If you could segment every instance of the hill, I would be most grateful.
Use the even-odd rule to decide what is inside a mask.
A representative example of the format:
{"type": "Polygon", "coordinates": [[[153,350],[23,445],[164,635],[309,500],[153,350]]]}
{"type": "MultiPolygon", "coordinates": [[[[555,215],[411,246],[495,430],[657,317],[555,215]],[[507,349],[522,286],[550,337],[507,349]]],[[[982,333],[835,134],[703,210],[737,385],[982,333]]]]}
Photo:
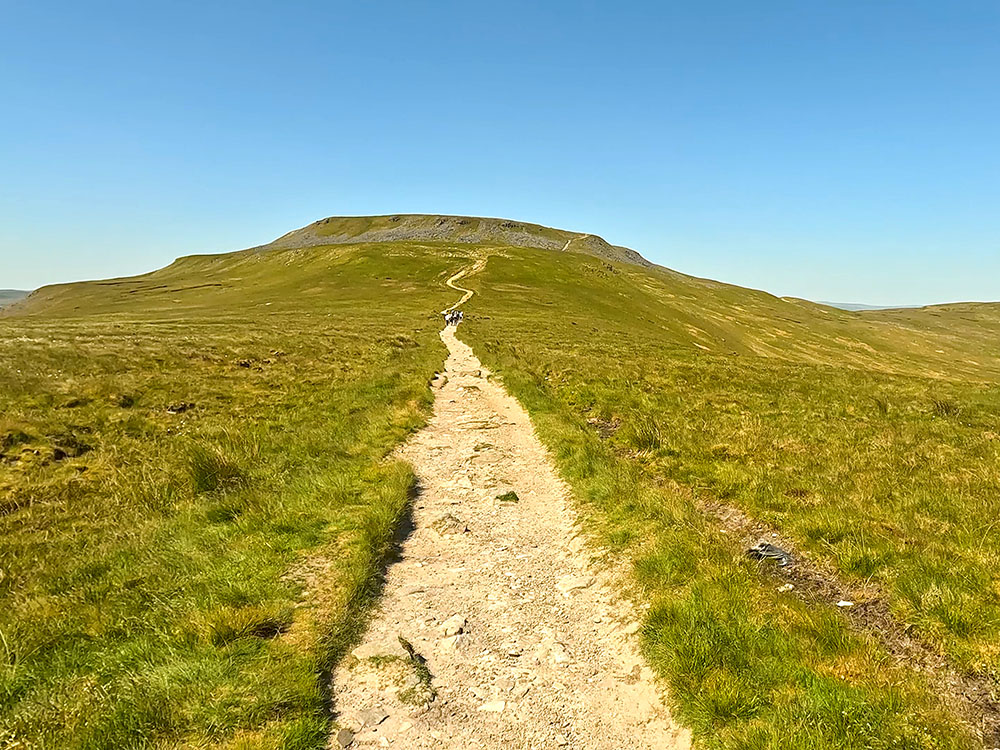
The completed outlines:
{"type": "Polygon", "coordinates": [[[132,746],[155,735],[171,746],[321,747],[327,722],[323,681],[363,622],[394,530],[404,524],[410,473],[385,457],[428,416],[428,382],[444,360],[439,311],[457,300],[445,280],[464,270],[461,286],[474,290],[459,333],[525,406],[571,488],[591,542],[629,573],[624,586],[649,612],[640,631],[650,666],[670,686],[676,710],[705,747],[972,747],[972,737],[995,739],[1000,610],[996,497],[1000,497],[1000,305],[972,304],[855,313],[697,278],[613,254],[622,250],[589,235],[497,219],[399,216],[322,220],[258,248],[214,256],[190,256],[143,276],[45,287],[0,314],[0,498],[0,559],[6,571],[0,603],[11,615],[4,648],[18,656],[7,674],[6,726],[60,747],[132,746]],[[792,574],[747,559],[745,549],[761,536],[793,552],[792,574]],[[79,690],[101,668],[101,690],[79,690]]]}
{"type": "Polygon", "coordinates": [[[581,298],[633,311],[636,317],[617,322],[624,327],[653,323],[669,343],[716,353],[747,354],[947,377],[1000,377],[1000,352],[989,345],[1000,332],[1000,304],[970,303],[905,310],[843,311],[818,304],[690,276],[651,264],[637,253],[611,245],[599,237],[502,219],[417,215],[392,216],[328,218],[289,233],[267,245],[233,253],[187,256],[160,270],[137,277],[43,287],[0,315],[17,316],[70,316],[89,313],[162,313],[170,310],[239,309],[241,303],[272,307],[272,311],[300,309],[333,292],[346,301],[353,292],[342,285],[343,271],[366,259],[391,258],[407,272],[415,271],[427,257],[457,258],[486,253],[502,257],[513,249],[550,251],[523,256],[529,270],[551,265],[551,280],[556,283],[588,256],[607,262],[566,288],[539,276],[540,291],[526,296],[516,287],[506,290],[518,296],[520,304],[539,309],[581,298]]]}
{"type": "Polygon", "coordinates": [[[844,310],[856,312],[860,311],[873,310],[903,309],[920,307],[919,305],[887,306],[870,305],[857,303],[850,303],[823,301],[819,301],[816,303],[844,310]]]}
{"type": "Polygon", "coordinates": [[[253,250],[296,249],[335,244],[406,242],[443,242],[535,248],[583,253],[604,259],[646,266],[653,265],[635,251],[628,248],[612,245],[597,235],[567,231],[507,219],[438,215],[403,214],[366,217],[329,217],[287,234],[268,244],[253,250]]]}
{"type": "Polygon", "coordinates": [[[0,307],[13,303],[25,297],[30,292],[19,290],[0,289],[0,307]]]}

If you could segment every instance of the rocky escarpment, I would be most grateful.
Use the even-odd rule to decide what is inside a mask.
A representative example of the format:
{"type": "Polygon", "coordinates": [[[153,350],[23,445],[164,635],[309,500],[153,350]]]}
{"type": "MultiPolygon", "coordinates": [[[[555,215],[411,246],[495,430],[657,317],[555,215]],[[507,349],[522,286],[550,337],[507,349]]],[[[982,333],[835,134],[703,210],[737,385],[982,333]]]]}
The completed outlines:
{"type": "Polygon", "coordinates": [[[328,217],[284,235],[273,242],[253,249],[257,251],[280,249],[296,249],[335,244],[378,243],[413,241],[516,246],[587,254],[607,260],[647,266],[653,265],[633,249],[612,245],[597,235],[579,233],[505,219],[442,215],[401,214],[369,217],[328,217]]]}

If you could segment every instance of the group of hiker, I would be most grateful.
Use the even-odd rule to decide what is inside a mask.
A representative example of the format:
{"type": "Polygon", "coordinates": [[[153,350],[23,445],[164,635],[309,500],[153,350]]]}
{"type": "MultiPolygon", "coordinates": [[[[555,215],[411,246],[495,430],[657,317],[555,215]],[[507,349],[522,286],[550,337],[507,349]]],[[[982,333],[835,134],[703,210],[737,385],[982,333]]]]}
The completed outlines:
{"type": "Polygon", "coordinates": [[[453,310],[447,312],[444,314],[446,325],[453,325],[457,326],[464,319],[464,313],[460,310],[453,310]]]}

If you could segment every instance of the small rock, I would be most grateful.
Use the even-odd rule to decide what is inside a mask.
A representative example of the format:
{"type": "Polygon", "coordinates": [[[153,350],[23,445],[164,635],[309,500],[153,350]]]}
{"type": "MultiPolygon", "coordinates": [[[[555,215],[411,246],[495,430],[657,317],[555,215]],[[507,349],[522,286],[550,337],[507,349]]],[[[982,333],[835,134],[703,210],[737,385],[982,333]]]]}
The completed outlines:
{"type": "Polygon", "coordinates": [[[485,712],[500,713],[504,711],[506,707],[506,701],[501,700],[497,701],[493,701],[485,703],[478,707],[477,711],[485,712]]]}
{"type": "Polygon", "coordinates": [[[550,655],[553,662],[557,664],[564,664],[570,662],[570,657],[562,645],[563,644],[554,644],[550,650],[550,655]]]}
{"type": "Polygon", "coordinates": [[[850,607],[854,606],[854,602],[847,600],[841,600],[837,602],[837,606],[840,607],[850,607]]]}
{"type": "Polygon", "coordinates": [[[456,648],[463,637],[462,634],[457,634],[443,638],[440,642],[441,648],[444,650],[453,650],[456,648]]]}
{"type": "Polygon", "coordinates": [[[516,699],[522,699],[529,691],[531,687],[527,684],[518,685],[513,689],[512,694],[516,699]]]}
{"type": "Polygon", "coordinates": [[[354,739],[354,733],[347,729],[341,729],[336,736],[336,740],[340,748],[346,748],[350,746],[354,739]]]}
{"type": "Polygon", "coordinates": [[[561,578],[556,585],[556,589],[565,596],[569,596],[572,591],[589,587],[593,583],[593,578],[588,576],[575,576],[569,575],[561,578]]]}
{"type": "Polygon", "coordinates": [[[460,615],[455,615],[444,622],[441,626],[441,631],[444,636],[455,636],[464,632],[467,624],[466,618],[460,615]]]}
{"type": "Polygon", "coordinates": [[[434,521],[431,525],[432,529],[441,534],[461,534],[469,531],[467,524],[453,515],[448,513],[434,521]]]}
{"type": "Polygon", "coordinates": [[[555,741],[558,746],[564,746],[568,745],[568,741],[563,734],[555,734],[555,741]]]}
{"type": "Polygon", "coordinates": [[[788,592],[792,591],[794,589],[794,585],[790,583],[786,583],[778,588],[777,591],[781,593],[788,592]]]}
{"type": "Polygon", "coordinates": [[[747,556],[754,559],[763,560],[769,559],[777,561],[780,567],[784,567],[790,564],[792,560],[791,554],[784,550],[767,542],[761,542],[746,551],[747,556]]]}
{"type": "Polygon", "coordinates": [[[381,706],[361,712],[360,717],[365,726],[376,726],[380,724],[388,718],[388,713],[383,710],[381,706]]]}
{"type": "Polygon", "coordinates": [[[622,630],[627,635],[633,635],[639,631],[641,627],[640,623],[636,622],[632,622],[622,630]]]}

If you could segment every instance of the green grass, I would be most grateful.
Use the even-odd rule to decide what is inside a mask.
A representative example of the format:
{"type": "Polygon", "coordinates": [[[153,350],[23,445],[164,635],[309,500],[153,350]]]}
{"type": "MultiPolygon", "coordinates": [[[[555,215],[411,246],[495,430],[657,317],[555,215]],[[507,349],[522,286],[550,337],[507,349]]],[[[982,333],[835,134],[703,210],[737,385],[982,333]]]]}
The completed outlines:
{"type": "MultiPolygon", "coordinates": [[[[597,541],[633,565],[635,596],[649,606],[642,639],[651,664],[669,686],[677,715],[705,748],[972,748],[972,731],[945,707],[933,683],[890,657],[872,634],[854,632],[837,608],[778,591],[781,582],[699,509],[702,499],[725,503],[778,528],[846,581],[878,585],[897,618],[963,668],[992,678],[1000,674],[997,500],[1000,435],[1000,311],[991,305],[853,314],[664,271],[615,264],[577,253],[410,242],[190,257],[141,277],[45,288],[0,319],[0,748],[321,748],[329,731],[328,672],[361,626],[377,590],[379,566],[405,511],[412,475],[390,453],[429,413],[428,382],[444,358],[436,312],[456,299],[442,281],[485,251],[487,268],[462,283],[478,290],[460,332],[524,403],[578,498],[583,520],[597,541]]],[[[311,227],[350,235],[391,224],[389,216],[311,227]]],[[[566,234],[539,228],[543,241],[566,234]]]]}
{"type": "Polygon", "coordinates": [[[327,742],[329,670],[361,623],[374,594],[383,556],[407,504],[413,474],[388,455],[429,413],[429,380],[444,358],[435,311],[454,296],[437,285],[454,262],[415,250],[406,259],[339,251],[300,260],[293,275],[283,264],[288,258],[181,261],[176,269],[112,286],[53,290],[46,312],[0,320],[0,612],[0,747],[71,749],[161,747],[320,748],[327,742]],[[196,263],[199,281],[221,279],[224,286],[175,291],[196,263]]]}
{"type": "Polygon", "coordinates": [[[578,496],[587,524],[600,542],[632,561],[639,597],[652,605],[643,638],[652,665],[670,684],[678,712],[705,747],[971,747],[970,730],[958,728],[925,679],[893,661],[871,636],[855,633],[833,606],[808,605],[787,593],[699,510],[698,499],[722,501],[773,525],[849,582],[874,581],[882,588],[895,615],[922,638],[946,651],[961,668],[992,677],[1000,673],[1000,593],[995,572],[1000,561],[1000,536],[994,530],[1000,502],[1000,391],[995,384],[995,358],[970,355],[975,343],[910,321],[908,329],[718,285],[579,258],[551,259],[541,253],[520,249],[495,258],[469,284],[476,288],[461,334],[525,405],[578,496]],[[953,352],[967,346],[951,380],[933,377],[938,349],[953,352]],[[799,330],[781,321],[781,314],[810,322],[799,330]]]}

